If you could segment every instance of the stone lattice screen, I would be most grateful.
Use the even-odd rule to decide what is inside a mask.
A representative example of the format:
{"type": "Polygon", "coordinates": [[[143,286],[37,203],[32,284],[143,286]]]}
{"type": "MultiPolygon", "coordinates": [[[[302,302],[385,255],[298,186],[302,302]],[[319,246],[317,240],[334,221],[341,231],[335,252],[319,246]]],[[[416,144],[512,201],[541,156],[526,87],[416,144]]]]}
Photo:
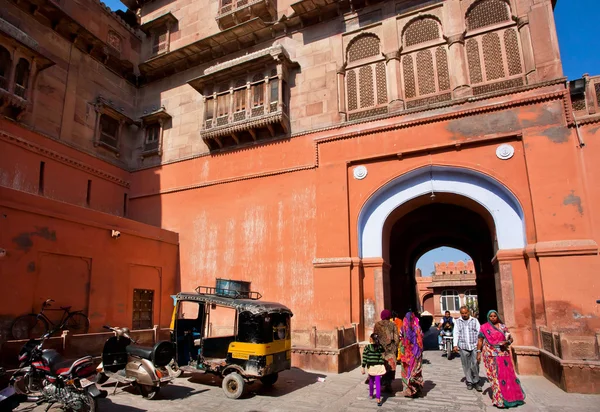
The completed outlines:
{"type": "Polygon", "coordinates": [[[388,112],[386,107],[388,102],[386,69],[381,52],[380,40],[376,35],[369,33],[360,35],[351,41],[347,49],[347,63],[351,65],[345,72],[346,83],[347,109],[351,120],[388,112]]]}
{"type": "Polygon", "coordinates": [[[403,42],[408,51],[402,57],[402,68],[404,84],[404,90],[407,108],[415,107],[451,100],[449,70],[446,44],[442,37],[441,25],[435,18],[425,17],[410,22],[403,32],[403,42]]]}
{"type": "Polygon", "coordinates": [[[476,3],[467,13],[467,30],[476,30],[488,26],[504,22],[505,21],[510,20],[510,11],[507,2],[503,0],[486,0],[476,3]]]}
{"type": "Polygon", "coordinates": [[[524,85],[523,73],[522,52],[516,25],[512,20],[508,4],[502,0],[484,0],[474,5],[468,12],[466,17],[467,27],[470,32],[476,30],[474,34],[467,33],[466,48],[469,76],[473,89],[475,95],[524,85]]]}

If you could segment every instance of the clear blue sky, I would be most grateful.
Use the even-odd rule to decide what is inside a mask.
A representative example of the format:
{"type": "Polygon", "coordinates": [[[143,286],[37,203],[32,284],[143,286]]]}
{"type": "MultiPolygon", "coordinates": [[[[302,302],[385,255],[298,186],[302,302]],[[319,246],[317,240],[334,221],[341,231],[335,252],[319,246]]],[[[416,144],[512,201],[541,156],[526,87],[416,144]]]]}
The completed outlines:
{"type": "MultiPolygon", "coordinates": [[[[600,0],[558,0],[555,12],[555,17],[559,40],[562,61],[565,75],[570,79],[580,78],[585,72],[594,75],[600,75],[600,42],[597,37],[600,12],[600,0]]],[[[422,269],[423,275],[428,276],[434,269],[433,262],[466,260],[470,259],[465,253],[449,247],[443,247],[431,251],[422,256],[417,263],[417,267],[422,269]]],[[[124,10],[123,4],[118,0],[105,0],[105,4],[114,10],[119,9],[124,10]]]]}

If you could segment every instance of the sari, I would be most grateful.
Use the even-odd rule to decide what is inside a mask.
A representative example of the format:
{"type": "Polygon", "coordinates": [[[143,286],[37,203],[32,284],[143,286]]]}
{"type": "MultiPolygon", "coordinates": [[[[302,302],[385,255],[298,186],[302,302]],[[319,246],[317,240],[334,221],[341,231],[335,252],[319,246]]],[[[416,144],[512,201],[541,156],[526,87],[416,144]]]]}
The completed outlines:
{"type": "Polygon", "coordinates": [[[500,322],[496,325],[492,324],[489,318],[491,313],[498,313],[492,309],[487,316],[488,322],[481,326],[479,337],[483,339],[482,354],[487,373],[487,376],[492,388],[492,401],[494,405],[500,408],[506,408],[515,407],[524,404],[525,395],[523,390],[514,370],[510,352],[508,348],[500,345],[501,342],[507,341],[508,330],[506,326],[500,322]]]}
{"type": "Polygon", "coordinates": [[[402,364],[402,380],[405,387],[405,396],[415,397],[419,394],[423,386],[422,366],[423,344],[423,334],[419,324],[419,320],[412,312],[408,312],[405,317],[403,322],[400,355],[399,357],[402,364]]]}

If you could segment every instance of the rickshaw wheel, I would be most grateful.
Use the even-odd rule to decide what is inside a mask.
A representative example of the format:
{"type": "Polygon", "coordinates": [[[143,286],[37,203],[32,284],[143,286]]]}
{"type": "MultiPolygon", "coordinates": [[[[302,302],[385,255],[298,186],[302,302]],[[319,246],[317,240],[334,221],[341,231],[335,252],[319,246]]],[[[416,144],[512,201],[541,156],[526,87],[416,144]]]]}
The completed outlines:
{"type": "Polygon", "coordinates": [[[271,386],[275,384],[278,379],[278,373],[274,373],[274,374],[267,375],[260,378],[261,383],[265,386],[271,386]]]}
{"type": "Polygon", "coordinates": [[[241,375],[235,372],[231,372],[223,378],[222,387],[227,397],[233,399],[237,399],[243,394],[245,382],[241,375]]]}

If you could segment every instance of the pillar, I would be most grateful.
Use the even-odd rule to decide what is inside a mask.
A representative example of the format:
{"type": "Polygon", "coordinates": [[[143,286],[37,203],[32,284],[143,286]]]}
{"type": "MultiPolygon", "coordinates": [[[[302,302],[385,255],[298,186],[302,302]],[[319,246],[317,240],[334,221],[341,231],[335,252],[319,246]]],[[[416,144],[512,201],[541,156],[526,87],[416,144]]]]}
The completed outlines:
{"type": "Polygon", "coordinates": [[[390,307],[391,303],[389,289],[389,275],[390,265],[381,258],[364,258],[361,263],[363,270],[363,292],[364,324],[364,336],[369,336],[372,332],[374,325],[380,318],[381,311],[390,307]]]}
{"type": "Polygon", "coordinates": [[[346,94],[345,91],[345,64],[337,69],[337,77],[338,99],[338,111],[340,114],[341,120],[342,122],[347,120],[346,94]]]}
{"type": "Polygon", "coordinates": [[[535,62],[533,50],[528,16],[522,16],[517,19],[520,40],[522,49],[525,72],[526,79],[528,84],[534,83],[536,81],[535,77],[536,73],[535,62]]]}
{"type": "Polygon", "coordinates": [[[400,50],[385,54],[386,64],[387,90],[388,90],[389,108],[390,111],[399,111],[404,109],[404,102],[402,99],[403,82],[400,70],[400,50]]]}
{"type": "Polygon", "coordinates": [[[448,47],[448,56],[449,62],[448,66],[450,71],[450,83],[453,94],[453,98],[458,98],[472,95],[472,90],[469,82],[466,57],[465,52],[465,32],[446,37],[448,47]]]}

